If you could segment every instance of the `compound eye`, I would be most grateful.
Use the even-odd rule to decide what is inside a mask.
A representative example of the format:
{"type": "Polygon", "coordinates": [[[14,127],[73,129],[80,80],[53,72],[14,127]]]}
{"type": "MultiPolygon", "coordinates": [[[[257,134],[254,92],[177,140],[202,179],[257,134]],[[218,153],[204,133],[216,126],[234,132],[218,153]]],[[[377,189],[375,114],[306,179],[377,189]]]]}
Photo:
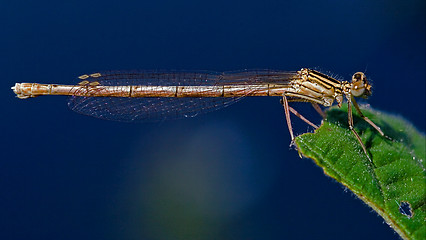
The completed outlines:
{"type": "Polygon", "coordinates": [[[364,73],[360,72],[358,72],[354,74],[352,78],[352,85],[351,92],[353,96],[358,97],[367,97],[372,94],[371,93],[370,90],[371,86],[368,84],[367,79],[364,73]]]}
{"type": "Polygon", "coordinates": [[[360,82],[360,81],[364,83],[367,83],[367,79],[365,74],[361,72],[358,72],[354,74],[352,78],[352,82],[360,82]]]}

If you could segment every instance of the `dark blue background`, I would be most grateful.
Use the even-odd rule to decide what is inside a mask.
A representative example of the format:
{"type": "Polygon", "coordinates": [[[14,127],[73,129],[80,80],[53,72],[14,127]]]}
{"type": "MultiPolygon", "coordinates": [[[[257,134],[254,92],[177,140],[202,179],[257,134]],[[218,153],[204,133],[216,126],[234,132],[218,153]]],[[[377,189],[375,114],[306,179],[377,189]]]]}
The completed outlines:
{"type": "MultiPolygon", "coordinates": [[[[66,107],[66,97],[42,97],[26,100],[18,100],[9,88],[16,82],[74,83],[77,75],[105,70],[158,69],[210,70],[219,71],[261,68],[297,70],[303,67],[318,67],[347,79],[356,71],[365,71],[374,84],[374,93],[368,102],[372,107],[404,116],[424,133],[425,126],[425,0],[395,1],[382,0],[324,1],[299,0],[289,1],[128,1],[15,1],[0,1],[0,53],[2,118],[0,176],[0,239],[360,239],[398,239],[397,235],[375,213],[343,187],[324,175],[309,159],[300,159],[296,151],[289,149],[290,138],[286,127],[282,108],[276,98],[247,99],[226,109],[194,118],[155,124],[129,124],[105,121],[76,114],[66,107]]],[[[308,105],[295,104],[309,118],[320,120],[308,105]]],[[[297,134],[312,129],[294,119],[297,134]]]]}

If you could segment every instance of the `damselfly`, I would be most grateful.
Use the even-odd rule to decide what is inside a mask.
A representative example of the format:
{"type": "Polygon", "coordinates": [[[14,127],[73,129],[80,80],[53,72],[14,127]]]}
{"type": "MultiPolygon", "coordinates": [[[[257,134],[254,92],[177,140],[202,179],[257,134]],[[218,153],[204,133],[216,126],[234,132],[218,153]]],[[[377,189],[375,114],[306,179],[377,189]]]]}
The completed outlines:
{"type": "Polygon", "coordinates": [[[330,107],[335,100],[340,108],[345,97],[348,104],[348,118],[349,128],[357,139],[367,157],[371,161],[366,148],[353,126],[352,104],[363,119],[373,127],[384,137],[382,130],[362,113],[354,97],[366,98],[371,95],[371,87],[364,73],[358,72],[354,74],[351,81],[341,81],[314,70],[304,68],[299,71],[290,72],[286,71],[261,70],[253,71],[249,70],[219,73],[213,72],[179,72],[149,71],[97,73],[79,76],[80,82],[76,85],[45,84],[31,83],[17,83],[12,88],[19,98],[23,99],[43,95],[67,95],[71,96],[68,104],[72,110],[87,115],[104,119],[129,122],[136,121],[156,121],[190,116],[224,107],[246,96],[281,96],[286,119],[292,142],[295,140],[290,119],[290,112],[315,128],[318,127],[287,104],[291,102],[310,102],[321,115],[325,116],[319,105],[330,107]]]}

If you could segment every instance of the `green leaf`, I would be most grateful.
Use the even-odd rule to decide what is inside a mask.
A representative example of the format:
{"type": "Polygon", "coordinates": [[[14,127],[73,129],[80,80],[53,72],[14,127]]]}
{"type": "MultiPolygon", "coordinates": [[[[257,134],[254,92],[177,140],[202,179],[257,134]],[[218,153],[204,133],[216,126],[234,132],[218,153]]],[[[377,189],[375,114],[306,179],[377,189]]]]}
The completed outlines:
{"type": "Polygon", "coordinates": [[[327,111],[327,117],[321,126],[313,133],[307,133],[297,137],[295,141],[300,153],[304,156],[313,159],[315,163],[323,169],[325,174],[333,178],[348,188],[373,209],[404,239],[426,239],[426,203],[425,136],[417,131],[414,127],[403,118],[370,109],[362,108],[363,113],[382,129],[387,137],[382,137],[378,132],[354,112],[354,122],[355,128],[369,152],[374,165],[370,162],[364,153],[360,144],[348,127],[347,107],[340,108],[335,107],[327,111]]]}

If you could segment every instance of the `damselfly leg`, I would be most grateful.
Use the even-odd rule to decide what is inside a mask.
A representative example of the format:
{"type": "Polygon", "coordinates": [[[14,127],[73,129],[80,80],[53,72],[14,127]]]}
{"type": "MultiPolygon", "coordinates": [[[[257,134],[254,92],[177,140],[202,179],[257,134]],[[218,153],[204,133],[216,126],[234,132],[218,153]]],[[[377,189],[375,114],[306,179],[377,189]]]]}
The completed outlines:
{"type": "Polygon", "coordinates": [[[295,109],[288,105],[288,101],[285,95],[284,94],[281,100],[281,104],[283,105],[286,118],[287,125],[290,133],[291,139],[292,144],[293,144],[294,138],[294,136],[291,121],[290,116],[290,112],[294,114],[294,115],[298,117],[309,125],[315,128],[316,129],[319,127],[313,123],[306,118],[295,110],[295,109]]]}

